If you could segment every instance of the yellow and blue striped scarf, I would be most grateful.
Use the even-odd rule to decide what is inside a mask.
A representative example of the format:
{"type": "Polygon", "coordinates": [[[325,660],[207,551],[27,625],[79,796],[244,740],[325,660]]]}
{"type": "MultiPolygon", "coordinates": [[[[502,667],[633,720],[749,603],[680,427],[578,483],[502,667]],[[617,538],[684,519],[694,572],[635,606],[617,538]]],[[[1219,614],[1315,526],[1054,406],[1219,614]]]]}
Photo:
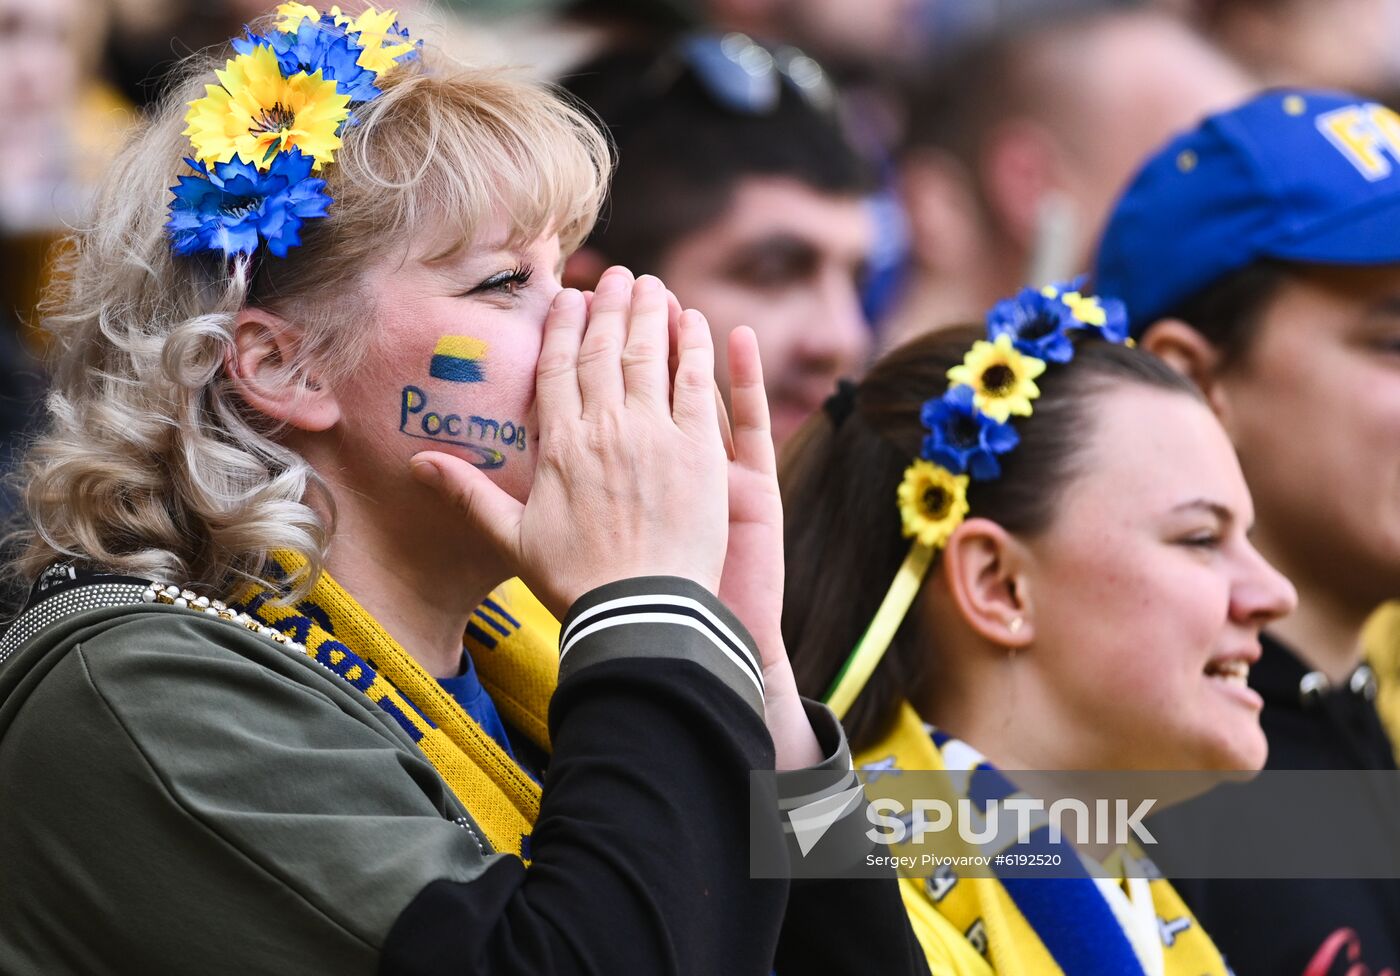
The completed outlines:
{"type": "MultiPolygon", "coordinates": [[[[310,656],[363,692],[408,733],[481,828],[494,850],[528,858],[528,839],[539,811],[540,788],[461,707],[328,573],[323,572],[309,595],[289,607],[276,602],[272,586],[253,586],[241,594],[235,607],[302,644],[310,656]]],[[[540,748],[548,751],[547,710],[558,676],[558,623],[517,579],[496,590],[475,612],[463,638],[481,680],[503,718],[540,748]]],[[[268,579],[286,578],[305,565],[295,554],[279,551],[270,562],[268,579]]]]}
{"type": "MultiPolygon", "coordinates": [[[[942,869],[929,878],[902,878],[900,883],[905,905],[934,972],[970,976],[1134,976],[1145,972],[1122,926],[1095,881],[1084,871],[1082,877],[1046,878],[1017,877],[1013,868],[989,878],[959,877],[954,871],[942,869]]],[[[1157,877],[1148,884],[1161,938],[1165,976],[1226,976],[1231,972],[1216,947],[1167,880],[1157,877]]],[[[945,771],[955,765],[944,758],[950,748],[965,753],[971,751],[957,740],[925,725],[911,706],[905,702],[890,736],[855,758],[857,767],[870,773],[903,770],[945,771]]],[[[1007,781],[984,761],[966,779],[968,793],[978,790],[977,776],[984,773],[982,790],[990,780],[1007,781]]],[[[1065,842],[1065,864],[1081,864],[1070,845],[1065,842]]]]}

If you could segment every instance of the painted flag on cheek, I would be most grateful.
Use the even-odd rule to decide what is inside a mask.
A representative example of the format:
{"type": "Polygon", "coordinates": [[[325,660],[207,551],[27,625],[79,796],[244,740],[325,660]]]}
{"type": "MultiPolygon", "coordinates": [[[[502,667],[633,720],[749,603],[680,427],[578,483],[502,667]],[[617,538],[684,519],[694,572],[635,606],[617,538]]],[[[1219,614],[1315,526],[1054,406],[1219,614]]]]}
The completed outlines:
{"type": "Polygon", "coordinates": [[[431,377],[452,382],[472,383],[484,381],[483,363],[487,348],[485,341],[463,336],[443,336],[437,341],[431,361],[429,373],[431,377]]]}

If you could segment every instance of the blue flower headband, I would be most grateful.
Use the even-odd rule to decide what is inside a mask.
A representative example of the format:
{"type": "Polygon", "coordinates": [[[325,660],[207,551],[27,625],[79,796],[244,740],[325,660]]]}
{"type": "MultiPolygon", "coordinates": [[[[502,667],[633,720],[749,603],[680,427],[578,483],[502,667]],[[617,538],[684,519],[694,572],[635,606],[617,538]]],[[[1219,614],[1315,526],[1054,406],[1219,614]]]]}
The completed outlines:
{"type": "Polygon", "coordinates": [[[897,494],[904,536],[914,538],[911,549],[872,622],[841,669],[824,699],[839,718],[845,715],[879,663],[912,602],[933,559],[969,513],[967,494],[970,481],[991,481],[1001,476],[1000,457],[1015,448],[1021,438],[1009,421],[1012,416],[1031,416],[1040,391],[1035,381],[1050,363],[1063,364],[1074,358],[1074,337],[1092,334],[1114,344],[1131,344],[1126,309],[1118,299],[1084,296],[1077,282],[1024,290],[992,307],[986,318],[987,339],[975,342],[962,363],[948,370],[949,389],[922,404],[920,419],[927,432],[918,458],[907,468],[897,494]]]}
{"type": "Polygon", "coordinates": [[[283,257],[300,242],[300,230],[306,219],[325,216],[332,200],[325,190],[325,180],[311,175],[333,161],[345,126],[354,124],[353,109],[380,96],[379,80],[399,63],[417,57],[420,47],[397,22],[395,12],[370,9],[352,19],[333,6],[328,14],[296,2],[280,4],[274,30],[232,40],[236,55],[216,74],[219,85],[206,85],[206,96],[191,102],[185,119],[194,154],[186,160],[194,174],[179,176],[166,227],[177,255],[211,251],[227,257],[253,254],[263,242],[274,256],[283,257]]]}

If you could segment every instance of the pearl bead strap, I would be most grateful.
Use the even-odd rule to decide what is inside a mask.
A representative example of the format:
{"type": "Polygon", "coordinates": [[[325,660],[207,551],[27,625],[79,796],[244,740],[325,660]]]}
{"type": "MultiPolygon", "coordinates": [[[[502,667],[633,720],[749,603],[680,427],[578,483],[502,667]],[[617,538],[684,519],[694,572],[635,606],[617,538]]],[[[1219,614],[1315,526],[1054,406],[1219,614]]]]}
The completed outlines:
{"type": "Polygon", "coordinates": [[[141,595],[142,602],[169,605],[204,613],[236,624],[298,652],[305,653],[305,646],[293,640],[278,630],[262,623],[246,613],[234,611],[221,601],[195,594],[193,591],[159,581],[152,581],[141,595]]]}

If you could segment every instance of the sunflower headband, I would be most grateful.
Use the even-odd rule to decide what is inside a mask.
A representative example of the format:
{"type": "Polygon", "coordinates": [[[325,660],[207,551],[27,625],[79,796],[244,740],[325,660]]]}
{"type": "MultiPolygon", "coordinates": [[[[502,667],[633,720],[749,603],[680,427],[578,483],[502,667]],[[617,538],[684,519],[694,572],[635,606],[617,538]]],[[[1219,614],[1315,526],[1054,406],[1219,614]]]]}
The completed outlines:
{"type": "Polygon", "coordinates": [[[179,176],[166,225],[176,254],[188,255],[209,250],[228,257],[253,254],[262,243],[278,258],[300,243],[300,230],[305,220],[325,216],[333,199],[325,192],[325,180],[311,176],[333,161],[345,126],[354,124],[353,109],[380,96],[379,80],[399,63],[417,57],[420,47],[397,22],[395,12],[370,9],[352,18],[335,7],[324,14],[312,6],[294,2],[279,5],[273,31],[232,40],[237,55],[216,72],[218,84],[206,85],[206,96],[191,102],[185,119],[193,153],[186,161],[194,174],[179,176]]]}
{"type": "Polygon", "coordinates": [[[1001,476],[1000,457],[1016,447],[1020,439],[1009,418],[1030,416],[1040,391],[1035,381],[1050,363],[1065,364],[1074,357],[1074,336],[1092,334],[1114,344],[1130,343],[1127,313],[1121,301],[1082,295],[1075,283],[1022,290],[1016,297],[999,302],[986,316],[987,340],[977,340],[962,362],[948,371],[948,391],[922,404],[920,419],[927,432],[918,458],[907,468],[897,493],[903,534],[914,541],[876,615],[839,672],[824,700],[840,718],[845,716],[880,661],[914,599],[932,561],[967,515],[969,482],[993,480],[1001,476]]]}

